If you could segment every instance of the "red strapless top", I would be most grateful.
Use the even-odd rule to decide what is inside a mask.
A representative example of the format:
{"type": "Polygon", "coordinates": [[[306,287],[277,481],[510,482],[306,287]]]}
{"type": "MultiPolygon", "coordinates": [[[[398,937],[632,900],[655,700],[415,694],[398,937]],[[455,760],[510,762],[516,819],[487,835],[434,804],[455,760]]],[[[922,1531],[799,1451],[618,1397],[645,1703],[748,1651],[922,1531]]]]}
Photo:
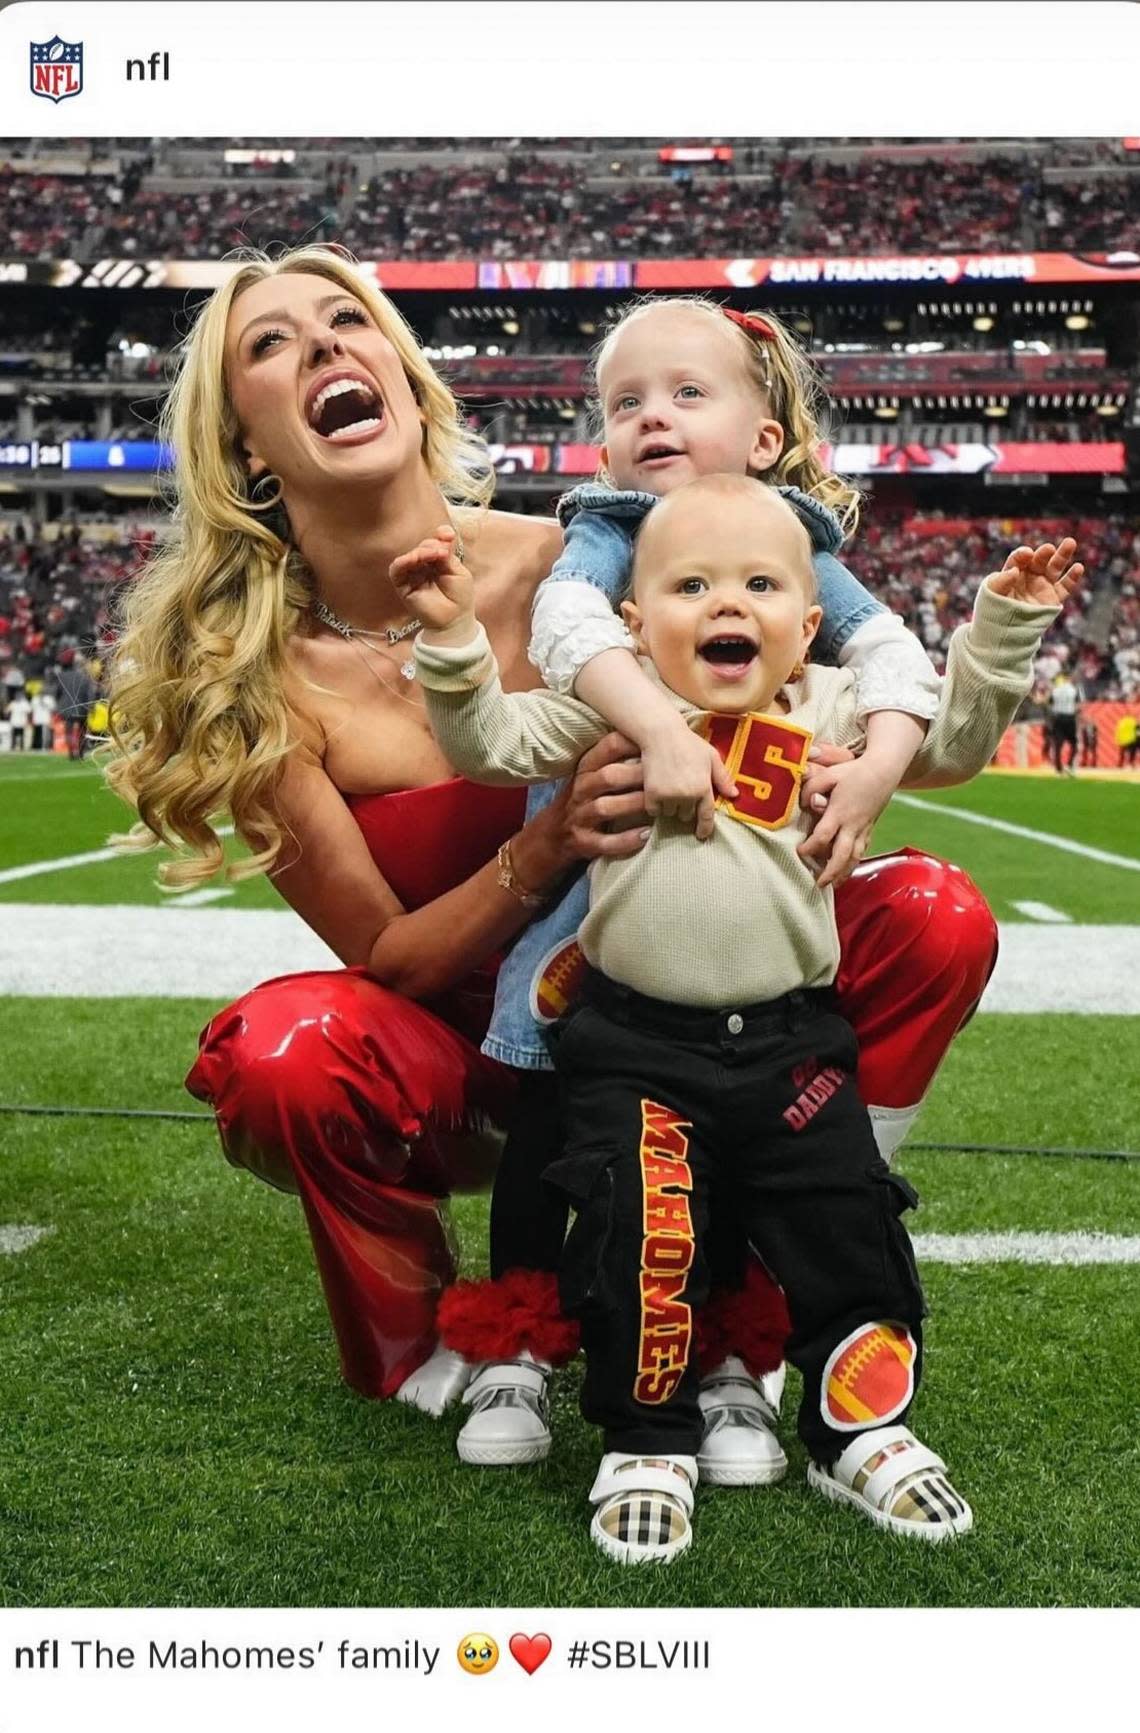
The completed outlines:
{"type": "Polygon", "coordinates": [[[494,857],[499,845],[522,826],[525,810],[526,788],[497,788],[474,784],[460,777],[440,783],[398,792],[346,796],[347,803],[378,868],[406,910],[416,910],[466,880],[494,857]]]}

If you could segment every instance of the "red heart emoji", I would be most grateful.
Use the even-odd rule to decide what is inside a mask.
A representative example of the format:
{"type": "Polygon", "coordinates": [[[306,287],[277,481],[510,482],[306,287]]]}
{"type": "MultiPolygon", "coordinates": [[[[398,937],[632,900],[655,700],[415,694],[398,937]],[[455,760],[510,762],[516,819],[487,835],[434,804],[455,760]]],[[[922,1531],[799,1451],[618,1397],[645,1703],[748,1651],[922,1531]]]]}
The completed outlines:
{"type": "Polygon", "coordinates": [[[548,1634],[540,1633],[531,1636],[519,1633],[510,1636],[509,1648],[513,1657],[530,1676],[542,1665],[549,1655],[552,1647],[552,1641],[548,1634]]]}

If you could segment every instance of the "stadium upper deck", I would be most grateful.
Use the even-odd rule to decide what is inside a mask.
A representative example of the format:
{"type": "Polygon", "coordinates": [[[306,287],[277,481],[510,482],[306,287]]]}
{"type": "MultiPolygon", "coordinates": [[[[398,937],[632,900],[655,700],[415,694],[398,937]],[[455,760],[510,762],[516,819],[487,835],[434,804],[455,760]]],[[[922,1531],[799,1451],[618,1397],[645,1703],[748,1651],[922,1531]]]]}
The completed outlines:
{"type": "Polygon", "coordinates": [[[134,140],[73,150],[57,142],[0,141],[0,232],[9,258],[92,260],[99,257],[212,258],[238,245],[335,238],[362,256],[377,258],[669,258],[686,249],[697,254],[994,250],[1134,251],[1140,238],[1140,157],[1119,141],[924,141],[915,144],[743,141],[688,146],[666,141],[376,141],[336,141],[333,150],[314,149],[312,141],[236,145],[231,141],[134,140]]]}

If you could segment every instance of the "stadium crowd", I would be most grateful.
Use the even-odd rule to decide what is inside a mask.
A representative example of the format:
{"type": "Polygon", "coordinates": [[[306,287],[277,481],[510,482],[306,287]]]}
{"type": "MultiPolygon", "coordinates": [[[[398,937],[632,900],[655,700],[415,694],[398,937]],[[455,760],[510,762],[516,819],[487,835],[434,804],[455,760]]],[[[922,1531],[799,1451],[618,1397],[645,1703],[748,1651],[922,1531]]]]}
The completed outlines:
{"type": "MultiPolygon", "coordinates": [[[[42,695],[61,709],[74,700],[76,681],[95,680],[110,640],[112,598],[144,561],[156,535],[154,523],[133,519],[75,520],[49,537],[40,525],[16,518],[0,522],[0,720],[12,725],[12,703],[30,746],[37,725],[23,707],[42,695]]],[[[979,577],[992,567],[995,550],[1042,529],[1029,521],[941,518],[933,513],[901,520],[870,511],[844,556],[851,569],[919,635],[936,664],[942,669],[951,632],[969,616],[979,577]]],[[[1127,516],[1117,514],[1066,521],[1063,532],[1076,535],[1090,576],[1046,640],[1038,670],[1044,682],[1063,666],[1077,678],[1084,696],[1140,701],[1140,529],[1127,516]],[[1090,636],[1089,615],[1101,596],[1112,597],[1105,643],[1090,636]]],[[[97,685],[92,685],[87,700],[97,703],[97,685]]]]}
{"type": "MultiPolygon", "coordinates": [[[[944,670],[949,640],[956,627],[970,618],[979,580],[992,568],[996,551],[1043,532],[1040,521],[964,518],[933,512],[905,519],[869,515],[843,557],[857,576],[917,633],[937,666],[944,670]]],[[[1053,666],[1074,672],[1086,694],[1130,700],[1140,695],[1140,606],[1136,592],[1140,577],[1140,533],[1135,520],[1122,513],[1078,517],[1047,526],[1045,534],[1075,536],[1088,576],[1044,641],[1040,670],[1046,678],[1053,666]],[[1097,642],[1088,620],[1101,593],[1119,591],[1107,642],[1097,642]]]]}
{"type": "Polygon", "coordinates": [[[124,522],[90,520],[58,526],[58,533],[48,537],[39,525],[18,519],[0,520],[0,724],[4,724],[1,743],[9,749],[51,748],[54,719],[58,714],[69,750],[78,757],[87,731],[100,732],[103,725],[99,679],[110,638],[110,606],[116,590],[141,564],[154,540],[153,527],[124,522]]]}
{"type": "Polygon", "coordinates": [[[349,155],[328,158],[319,181],[287,179],[283,165],[267,166],[251,179],[220,179],[220,162],[208,180],[187,172],[185,189],[169,188],[169,167],[150,156],[121,156],[113,173],[38,174],[0,141],[0,229],[10,256],[44,259],[125,256],[164,258],[213,256],[239,245],[298,241],[303,236],[340,242],[364,256],[442,259],[458,256],[533,257],[666,256],[679,250],[707,256],[824,250],[869,252],[946,249],[1116,249],[1140,242],[1140,171],[1122,170],[1115,159],[1072,181],[1043,178],[1058,158],[999,153],[980,160],[915,160],[872,153],[849,163],[785,150],[704,170],[670,163],[626,164],[554,149],[511,148],[495,167],[464,159],[379,170],[349,155]],[[148,184],[157,167],[167,182],[161,190],[148,184]]]}

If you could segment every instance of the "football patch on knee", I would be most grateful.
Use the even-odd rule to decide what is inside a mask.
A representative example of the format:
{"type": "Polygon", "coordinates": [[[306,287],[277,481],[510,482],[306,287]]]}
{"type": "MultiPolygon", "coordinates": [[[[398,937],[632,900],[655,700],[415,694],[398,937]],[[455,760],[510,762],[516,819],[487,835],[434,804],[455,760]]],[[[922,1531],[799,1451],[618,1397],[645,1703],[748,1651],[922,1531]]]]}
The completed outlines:
{"type": "Polygon", "coordinates": [[[838,1344],[826,1362],[821,1383],[821,1408],[823,1420],[834,1430],[856,1431],[891,1421],[903,1412],[914,1394],[914,1370],[917,1348],[912,1334],[902,1323],[882,1321],[862,1325],[838,1344]]]}
{"type": "Polygon", "coordinates": [[[530,1008],[534,1020],[542,1025],[554,1022],[568,1010],[579,994],[587,965],[576,939],[559,941],[540,961],[532,978],[530,992],[530,1008]]]}

